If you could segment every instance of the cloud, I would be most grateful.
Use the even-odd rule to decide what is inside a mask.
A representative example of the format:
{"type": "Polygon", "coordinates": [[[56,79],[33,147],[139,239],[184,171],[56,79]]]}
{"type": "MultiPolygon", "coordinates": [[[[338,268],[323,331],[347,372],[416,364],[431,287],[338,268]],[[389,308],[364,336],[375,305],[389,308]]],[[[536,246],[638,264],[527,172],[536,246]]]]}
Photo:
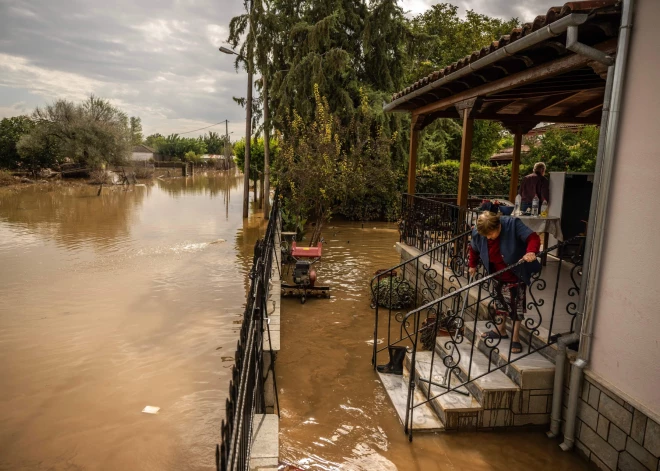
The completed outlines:
{"type": "MultiPolygon", "coordinates": [[[[0,117],[22,114],[56,99],[81,100],[91,93],[109,99],[130,115],[142,117],[145,134],[184,132],[229,119],[231,132],[240,137],[244,130],[245,110],[234,103],[231,96],[245,96],[246,75],[243,71],[235,72],[232,58],[218,52],[217,48],[226,42],[230,18],[242,13],[243,3],[231,0],[129,0],[0,0],[0,117]]],[[[529,21],[557,2],[542,0],[445,0],[460,7],[462,12],[469,9],[504,18],[516,16],[529,21]]],[[[437,1],[430,0],[401,0],[400,5],[411,14],[419,14],[437,1]]]]}
{"type": "Polygon", "coordinates": [[[515,1],[511,0],[402,0],[400,3],[402,7],[413,15],[421,13],[435,4],[442,3],[449,3],[458,6],[460,14],[464,14],[466,10],[473,10],[480,13],[505,19],[517,17],[524,22],[532,21],[536,16],[545,14],[548,8],[552,6],[563,5],[564,2],[559,2],[555,0],[519,0],[515,1]]]}
{"type": "Polygon", "coordinates": [[[243,72],[236,73],[231,59],[219,53],[217,47],[225,43],[230,18],[241,13],[242,2],[207,0],[115,0],[109,8],[107,2],[87,0],[3,0],[0,4],[0,117],[24,113],[59,98],[79,101],[92,93],[108,99],[132,116],[141,116],[145,133],[159,133],[183,132],[229,119],[231,129],[239,136],[244,128],[244,110],[233,102],[232,96],[244,96],[246,76],[243,72]]]}

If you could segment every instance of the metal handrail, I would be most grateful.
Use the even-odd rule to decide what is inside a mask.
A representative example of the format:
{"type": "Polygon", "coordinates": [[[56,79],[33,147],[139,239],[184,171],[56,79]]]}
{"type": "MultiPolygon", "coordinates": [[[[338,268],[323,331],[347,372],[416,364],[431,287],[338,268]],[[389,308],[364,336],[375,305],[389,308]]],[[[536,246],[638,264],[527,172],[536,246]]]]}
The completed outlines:
{"type": "MultiPolygon", "coordinates": [[[[556,343],[558,333],[553,334],[553,326],[563,261],[561,254],[563,247],[574,240],[569,239],[537,253],[537,259],[558,249],[559,255],[547,337],[544,341],[540,336],[540,329],[543,319],[539,308],[544,305],[544,299],[538,299],[533,290],[544,290],[547,284],[541,277],[541,273],[534,277],[527,291],[532,299],[525,303],[526,309],[535,309],[539,321],[527,317],[523,324],[528,333],[526,351],[512,359],[511,342],[505,360],[494,361],[500,354],[499,345],[502,339],[493,339],[482,341],[488,351],[489,366],[487,371],[478,375],[472,375],[473,354],[478,341],[477,334],[477,323],[480,317],[480,311],[486,302],[486,310],[492,315],[494,307],[502,307],[494,286],[503,274],[514,270],[525,262],[522,260],[490,275],[485,275],[483,271],[477,274],[475,279],[411,310],[401,317],[402,340],[408,340],[412,343],[410,373],[405,424],[405,431],[412,441],[412,427],[414,410],[450,392],[461,392],[469,383],[556,343]],[[430,382],[431,378],[416,379],[416,357],[421,334],[424,329],[431,329],[435,338],[441,315],[444,311],[449,336],[444,345],[442,362],[446,368],[445,383],[439,385],[443,390],[437,394],[432,395],[429,387],[424,401],[414,403],[414,389],[417,381],[430,382]],[[467,360],[467,372],[461,369],[462,358],[458,346],[469,345],[469,356],[467,360]],[[468,320],[472,322],[472,340],[465,344],[464,329],[468,320]],[[423,315],[435,317],[433,325],[420,326],[423,315]],[[472,294],[473,302],[470,301],[471,293],[476,287],[477,292],[472,294]],[[452,385],[453,377],[460,378],[452,385]],[[408,329],[414,325],[412,332],[408,329]]],[[[582,266],[576,265],[569,271],[572,283],[568,290],[569,296],[576,296],[579,292],[579,284],[574,276],[582,266]]],[[[566,307],[566,312],[572,316],[570,332],[575,328],[575,305],[571,302],[566,307]]],[[[490,329],[501,322],[493,317],[487,321],[486,327],[490,329]]],[[[431,372],[433,372],[436,350],[434,345],[431,357],[431,372]]]]}

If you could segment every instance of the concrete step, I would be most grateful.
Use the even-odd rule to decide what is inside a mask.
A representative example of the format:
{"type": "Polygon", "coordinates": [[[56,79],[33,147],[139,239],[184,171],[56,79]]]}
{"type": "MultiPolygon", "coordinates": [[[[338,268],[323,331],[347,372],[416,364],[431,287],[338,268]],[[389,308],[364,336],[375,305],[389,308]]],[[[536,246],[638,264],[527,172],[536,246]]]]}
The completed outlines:
{"type": "Polygon", "coordinates": [[[484,409],[511,409],[516,394],[520,389],[508,376],[501,371],[497,370],[495,365],[491,364],[488,358],[476,348],[473,349],[470,341],[467,337],[463,337],[462,342],[457,344],[452,344],[449,337],[437,337],[436,342],[436,351],[443,358],[450,356],[457,362],[459,374],[462,382],[469,381],[466,386],[468,390],[479,402],[484,409]]]}
{"type": "MultiPolygon", "coordinates": [[[[456,391],[448,392],[442,386],[432,385],[422,379],[430,380],[437,384],[443,384],[447,369],[443,363],[440,355],[427,351],[418,351],[415,357],[415,381],[418,388],[426,399],[439,396],[429,402],[447,430],[474,429],[477,425],[477,421],[482,408],[478,401],[463,387],[459,388],[464,394],[456,391]]],[[[452,387],[460,384],[461,380],[455,374],[449,382],[452,387]]],[[[411,371],[412,354],[407,354],[406,359],[406,367],[411,371]]]]}
{"type": "MultiPolygon", "coordinates": [[[[496,365],[503,368],[499,369],[510,378],[522,389],[529,390],[552,389],[554,380],[554,364],[549,360],[537,352],[529,354],[529,347],[524,341],[521,333],[523,351],[517,354],[511,353],[511,364],[509,360],[509,353],[511,338],[493,342],[482,340],[481,335],[489,330],[495,330],[487,327],[487,321],[478,321],[476,325],[476,347],[496,365]]],[[[468,341],[474,341],[474,336],[472,331],[475,327],[474,323],[467,323],[465,334],[468,341]]]]}
{"type": "MultiPolygon", "coordinates": [[[[408,395],[409,373],[405,369],[403,375],[397,375],[378,373],[381,381],[393,405],[402,424],[405,424],[406,412],[406,407],[408,395]]],[[[418,432],[435,432],[444,430],[444,426],[429,404],[427,403],[414,409],[412,430],[418,432]]],[[[415,389],[414,404],[420,404],[426,400],[420,391],[415,389]]]]}

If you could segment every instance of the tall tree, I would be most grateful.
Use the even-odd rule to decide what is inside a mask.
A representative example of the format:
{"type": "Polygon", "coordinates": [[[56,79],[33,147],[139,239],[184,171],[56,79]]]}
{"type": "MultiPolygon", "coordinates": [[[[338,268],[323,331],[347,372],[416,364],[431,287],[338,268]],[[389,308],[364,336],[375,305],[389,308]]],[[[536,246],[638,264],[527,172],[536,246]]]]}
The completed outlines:
{"type": "MultiPolygon", "coordinates": [[[[458,7],[447,3],[439,3],[411,19],[411,30],[417,40],[410,43],[411,59],[410,66],[406,73],[406,82],[411,83],[435,71],[443,68],[498,39],[521,24],[517,18],[506,20],[491,17],[468,10],[464,19],[458,15],[458,7]]],[[[438,119],[425,129],[418,149],[421,164],[429,164],[447,159],[458,159],[460,155],[461,127],[457,120],[438,119]]],[[[484,161],[498,149],[498,144],[504,129],[497,121],[475,121],[473,160],[484,161]]]]}
{"type": "Polygon", "coordinates": [[[142,129],[141,118],[137,117],[131,117],[130,122],[131,142],[133,146],[139,145],[143,143],[143,133],[142,129]]]}

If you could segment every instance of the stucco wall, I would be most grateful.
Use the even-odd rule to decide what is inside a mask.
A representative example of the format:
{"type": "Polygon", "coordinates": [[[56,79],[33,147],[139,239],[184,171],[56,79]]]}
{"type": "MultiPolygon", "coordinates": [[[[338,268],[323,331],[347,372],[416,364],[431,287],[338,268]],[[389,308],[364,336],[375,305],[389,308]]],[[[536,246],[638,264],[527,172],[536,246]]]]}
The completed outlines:
{"type": "Polygon", "coordinates": [[[137,161],[146,161],[154,157],[154,154],[150,153],[133,152],[132,155],[132,160],[137,161]]]}
{"type": "Polygon", "coordinates": [[[658,30],[660,23],[660,2],[656,0],[635,0],[636,7],[620,128],[610,201],[596,314],[591,369],[603,379],[655,414],[660,415],[660,210],[660,117],[660,38],[658,30]]]}

